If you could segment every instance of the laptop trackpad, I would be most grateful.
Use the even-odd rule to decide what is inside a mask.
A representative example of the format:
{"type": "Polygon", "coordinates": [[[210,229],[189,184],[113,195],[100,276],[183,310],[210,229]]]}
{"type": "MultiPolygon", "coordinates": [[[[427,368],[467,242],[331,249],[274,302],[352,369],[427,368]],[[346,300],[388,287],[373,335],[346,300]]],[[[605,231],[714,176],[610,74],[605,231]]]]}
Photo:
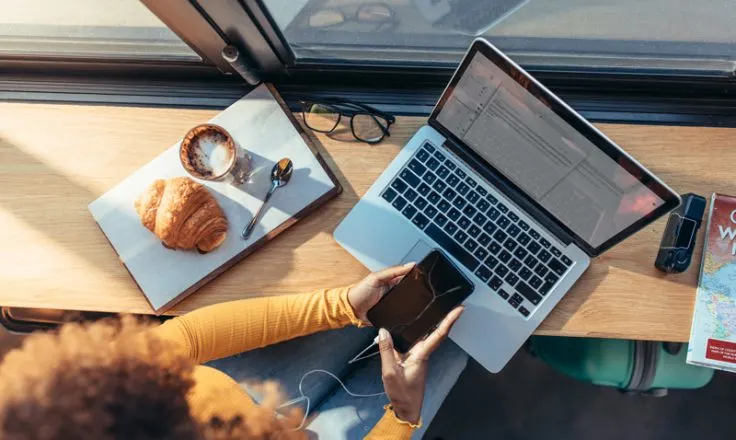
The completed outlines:
{"type": "Polygon", "coordinates": [[[429,254],[433,249],[430,245],[422,240],[418,240],[415,244],[404,257],[399,264],[405,264],[411,262],[415,262],[417,263],[423,260],[425,256],[429,254]]]}

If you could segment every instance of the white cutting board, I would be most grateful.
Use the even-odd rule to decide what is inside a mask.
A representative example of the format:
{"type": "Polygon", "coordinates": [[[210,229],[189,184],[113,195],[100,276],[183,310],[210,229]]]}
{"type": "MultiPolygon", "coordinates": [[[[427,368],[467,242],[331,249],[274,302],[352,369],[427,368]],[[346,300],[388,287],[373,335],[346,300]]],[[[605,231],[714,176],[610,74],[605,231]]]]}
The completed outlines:
{"type": "Polygon", "coordinates": [[[164,248],[159,239],[142,225],[134,207],[134,202],[154,180],[188,175],[180,163],[178,154],[180,141],[171,147],[89,205],[89,210],[156,313],[161,313],[210,279],[212,274],[232,264],[251,247],[262,244],[268,234],[291,220],[293,216],[330,192],[337,193],[337,186],[311,150],[268,88],[262,84],[209,121],[224,127],[252,157],[253,170],[249,182],[239,187],[219,182],[198,181],[208,187],[224,211],[229,223],[228,237],[221,247],[207,254],[201,254],[194,250],[172,250],[164,248]],[[290,183],[276,191],[269,202],[269,206],[248,240],[242,240],[240,232],[248,224],[270,186],[270,170],[277,161],[285,157],[291,158],[295,167],[290,183]]]}

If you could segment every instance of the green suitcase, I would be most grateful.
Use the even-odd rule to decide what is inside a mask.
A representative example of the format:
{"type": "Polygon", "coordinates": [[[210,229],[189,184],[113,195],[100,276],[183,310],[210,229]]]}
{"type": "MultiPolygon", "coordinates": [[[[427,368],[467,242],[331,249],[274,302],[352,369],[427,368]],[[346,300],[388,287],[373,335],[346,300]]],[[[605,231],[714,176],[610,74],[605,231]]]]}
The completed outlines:
{"type": "Polygon", "coordinates": [[[534,336],[529,339],[528,348],[530,352],[558,371],[576,379],[603,386],[614,387],[625,392],[661,396],[666,395],[668,389],[694,389],[702,387],[709,383],[714,373],[712,369],[694,366],[686,363],[687,346],[683,344],[642,341],[590,338],[579,338],[534,336]]]}

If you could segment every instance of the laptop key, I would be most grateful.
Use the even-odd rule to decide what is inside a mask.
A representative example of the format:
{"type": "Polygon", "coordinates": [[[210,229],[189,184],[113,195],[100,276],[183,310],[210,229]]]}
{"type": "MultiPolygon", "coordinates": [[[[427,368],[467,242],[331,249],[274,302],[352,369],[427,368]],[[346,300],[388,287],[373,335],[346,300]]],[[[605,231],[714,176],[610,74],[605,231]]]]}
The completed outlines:
{"type": "Polygon", "coordinates": [[[451,207],[450,203],[443,199],[439,201],[439,203],[437,205],[438,208],[441,212],[446,213],[451,209],[451,207]]]}
{"type": "Polygon", "coordinates": [[[417,188],[417,192],[425,197],[431,190],[430,186],[425,183],[423,183],[417,188]]]}
{"type": "Polygon", "coordinates": [[[531,230],[529,233],[532,238],[536,240],[537,240],[541,237],[539,233],[535,230],[531,230]]]}
{"type": "Polygon", "coordinates": [[[499,289],[497,293],[499,296],[505,300],[509,298],[510,294],[503,289],[499,289]]]}
{"type": "Polygon", "coordinates": [[[547,240],[545,238],[541,238],[540,240],[540,244],[546,249],[549,249],[551,245],[551,243],[547,240]]]}
{"type": "Polygon", "coordinates": [[[448,220],[447,217],[442,214],[438,214],[434,219],[434,221],[438,226],[442,227],[446,224],[448,220]]]}
{"type": "Polygon", "coordinates": [[[490,193],[487,197],[487,200],[493,205],[495,205],[498,201],[498,199],[491,194],[490,193]]]}
{"type": "Polygon", "coordinates": [[[518,215],[517,214],[513,212],[509,212],[508,215],[508,216],[513,222],[517,222],[519,219],[518,215]]]}
{"type": "Polygon", "coordinates": [[[523,220],[519,220],[518,223],[519,227],[524,231],[528,231],[530,228],[530,226],[523,220]]]}
{"type": "Polygon", "coordinates": [[[514,293],[511,297],[508,301],[508,302],[512,307],[517,308],[523,301],[523,297],[522,297],[518,294],[514,293]]]}
{"type": "Polygon", "coordinates": [[[437,204],[438,203],[442,200],[441,196],[437,192],[433,191],[427,196],[428,201],[433,204],[437,204]]]}
{"type": "Polygon", "coordinates": [[[417,209],[413,206],[412,205],[408,205],[402,210],[402,214],[407,218],[410,219],[417,213],[417,209]]]}
{"type": "Polygon", "coordinates": [[[409,170],[407,169],[403,169],[399,175],[408,185],[412,187],[416,187],[420,183],[420,179],[413,173],[409,170]]]}
{"type": "Polygon", "coordinates": [[[488,235],[484,233],[480,233],[482,234],[478,237],[478,240],[481,246],[487,246],[491,241],[491,237],[488,235]]]}
{"type": "Polygon", "coordinates": [[[452,205],[459,209],[461,209],[465,206],[467,202],[466,203],[465,199],[460,196],[457,196],[454,200],[452,205]]]}
{"type": "Polygon", "coordinates": [[[515,258],[508,263],[509,268],[515,272],[522,268],[522,262],[515,258]]]}
{"type": "Polygon", "coordinates": [[[472,177],[468,176],[465,180],[468,185],[472,188],[475,188],[477,185],[477,183],[472,177]]]}
{"type": "Polygon", "coordinates": [[[434,171],[439,165],[440,167],[440,162],[435,158],[430,158],[425,164],[427,168],[434,171]]]}
{"type": "Polygon", "coordinates": [[[560,250],[553,246],[550,249],[550,251],[554,256],[559,258],[562,254],[560,250]]]}
{"type": "Polygon", "coordinates": [[[459,169],[455,170],[456,174],[462,178],[464,179],[468,176],[467,175],[462,169],[458,168],[459,169]]]}
{"type": "Polygon", "coordinates": [[[554,272],[558,275],[562,276],[567,271],[567,267],[563,265],[560,261],[555,258],[553,258],[548,262],[547,266],[554,272]]]}
{"type": "Polygon", "coordinates": [[[483,197],[487,196],[488,193],[487,190],[482,187],[479,186],[476,190],[479,194],[482,198],[483,197]]]}
{"type": "Polygon", "coordinates": [[[382,199],[383,198],[390,203],[391,202],[392,202],[397,195],[398,194],[395,190],[391,188],[387,188],[382,195],[382,199]]]}
{"type": "Polygon", "coordinates": [[[413,218],[412,219],[412,223],[420,229],[424,229],[428,224],[429,223],[429,219],[421,213],[419,213],[413,218]]]}
{"type": "Polygon", "coordinates": [[[518,281],[519,283],[519,278],[515,273],[511,272],[505,277],[505,281],[511,286],[515,286],[518,281]]]}
{"type": "Polygon", "coordinates": [[[538,264],[534,269],[534,271],[538,276],[543,277],[548,271],[547,267],[543,264],[538,264]]]}
{"type": "Polygon", "coordinates": [[[474,216],[477,211],[476,208],[469,204],[468,205],[467,204],[463,210],[463,213],[467,216],[471,218],[474,216]]]}
{"type": "Polygon", "coordinates": [[[409,201],[414,201],[418,195],[414,190],[410,188],[404,193],[404,197],[409,201]]]}
{"type": "Polygon", "coordinates": [[[543,263],[547,263],[551,257],[551,254],[545,250],[542,250],[537,256],[541,262],[542,261],[543,263]]]}
{"type": "Polygon", "coordinates": [[[521,230],[520,229],[517,225],[512,224],[511,226],[507,228],[507,232],[511,237],[515,237],[519,234],[521,230]]]}
{"type": "Polygon", "coordinates": [[[554,274],[555,273],[549,272],[545,277],[544,281],[552,284],[556,284],[559,279],[559,277],[554,274]]]}
{"type": "Polygon", "coordinates": [[[437,176],[430,172],[426,172],[422,178],[426,183],[431,184],[437,179],[437,176]]]}
{"type": "Polygon", "coordinates": [[[421,177],[424,173],[426,171],[426,167],[417,160],[413,159],[408,163],[407,167],[413,171],[416,174],[421,177]]]}
{"type": "Polygon", "coordinates": [[[483,230],[489,234],[493,234],[497,229],[497,227],[494,223],[489,221],[483,226],[483,230]]]}
{"type": "Polygon", "coordinates": [[[444,227],[443,229],[449,234],[454,234],[458,229],[458,228],[454,223],[448,222],[444,227]]]}
{"type": "Polygon", "coordinates": [[[446,161],[445,159],[444,166],[445,166],[450,170],[455,170],[457,167],[451,160],[447,159],[446,161]]]}
{"type": "Polygon", "coordinates": [[[541,249],[541,245],[540,245],[535,241],[531,241],[527,247],[527,248],[532,255],[536,255],[537,253],[541,249]]]}
{"type": "Polygon", "coordinates": [[[456,221],[460,218],[461,214],[457,209],[453,208],[447,214],[450,219],[454,221],[456,221]]]}
{"type": "Polygon", "coordinates": [[[455,233],[454,237],[457,241],[460,244],[464,243],[468,238],[468,236],[464,231],[460,230],[459,230],[455,233]]]}
{"type": "Polygon", "coordinates": [[[482,213],[478,212],[473,218],[473,221],[480,226],[484,225],[484,224],[487,220],[487,219],[482,213]]]}
{"type": "Polygon", "coordinates": [[[530,279],[533,275],[532,271],[526,267],[523,267],[519,272],[518,274],[520,278],[524,281],[529,281],[530,279]]]}
{"type": "Polygon", "coordinates": [[[460,181],[460,180],[457,176],[453,175],[451,175],[446,179],[446,183],[450,186],[454,188],[460,181]]]}
{"type": "Polygon", "coordinates": [[[431,153],[433,153],[437,150],[429,143],[427,142],[422,146],[426,149],[431,153]]]}
{"type": "Polygon", "coordinates": [[[500,214],[500,210],[499,212],[496,208],[491,208],[487,213],[488,217],[489,215],[490,220],[496,220],[500,214]]]}
{"type": "Polygon", "coordinates": [[[524,260],[524,264],[530,268],[533,268],[539,263],[537,259],[532,255],[528,255],[524,260]]]}
{"type": "Polygon", "coordinates": [[[497,255],[502,251],[502,248],[500,244],[494,241],[488,246],[488,249],[492,254],[497,255]]]}
{"type": "Polygon", "coordinates": [[[519,259],[519,260],[523,260],[528,254],[527,250],[521,246],[518,246],[513,253],[515,257],[519,259]]]}
{"type": "Polygon", "coordinates": [[[392,204],[397,210],[402,210],[407,203],[408,203],[407,200],[400,196],[396,198],[392,204]]]}
{"type": "Polygon", "coordinates": [[[430,219],[434,218],[437,214],[438,212],[437,208],[432,205],[427,205],[427,206],[424,210],[424,214],[430,219]]]}
{"type": "Polygon", "coordinates": [[[473,254],[475,257],[482,261],[488,256],[488,251],[480,245],[475,251],[473,254]]]}
{"type": "Polygon", "coordinates": [[[425,198],[419,197],[413,202],[416,207],[420,209],[424,209],[427,205],[428,203],[425,198]]]}
{"type": "Polygon", "coordinates": [[[513,251],[517,246],[517,244],[512,238],[508,238],[503,244],[504,248],[505,248],[509,251],[513,251]]]}
{"type": "Polygon", "coordinates": [[[521,281],[515,286],[516,290],[530,302],[535,305],[539,304],[542,298],[537,292],[525,283],[526,282],[521,281]]]}
{"type": "Polygon", "coordinates": [[[522,306],[518,308],[519,313],[523,315],[524,317],[528,317],[530,313],[528,309],[527,309],[523,306],[522,306]]]}
{"type": "Polygon", "coordinates": [[[507,217],[503,216],[501,216],[496,222],[499,227],[503,229],[510,225],[510,221],[507,217]]]}
{"type": "Polygon", "coordinates": [[[502,203],[498,203],[497,207],[499,210],[500,211],[505,214],[506,213],[509,211],[508,207],[507,207],[502,203]]]}
{"type": "Polygon", "coordinates": [[[534,288],[534,289],[538,289],[543,283],[542,279],[535,275],[532,275],[531,279],[529,281],[530,286],[534,288]]]}
{"type": "Polygon", "coordinates": [[[471,237],[476,238],[480,235],[482,231],[481,232],[480,228],[473,224],[472,223],[469,229],[468,228],[468,233],[471,237]]]}
{"type": "Polygon", "coordinates": [[[438,180],[436,181],[435,181],[433,185],[432,184],[433,189],[440,193],[442,193],[447,187],[447,186],[444,181],[438,180]]]}
{"type": "Polygon", "coordinates": [[[474,204],[480,200],[480,197],[476,191],[471,190],[466,196],[469,202],[473,204],[474,204]]]}
{"type": "Polygon", "coordinates": [[[482,265],[476,270],[475,274],[481,281],[485,283],[489,281],[492,275],[492,274],[491,270],[486,267],[482,265]]]}
{"type": "Polygon", "coordinates": [[[440,166],[436,171],[437,176],[438,176],[443,179],[444,179],[449,175],[450,171],[449,169],[444,166],[440,166]]]}
{"type": "Polygon", "coordinates": [[[446,160],[445,156],[439,151],[435,151],[433,154],[433,155],[438,161],[442,162],[446,160]]]}
{"type": "MultiPolygon", "coordinates": [[[[469,253],[458,244],[448,235],[441,229],[433,224],[429,224],[424,231],[428,236],[438,243],[439,246],[455,258],[469,270],[474,271],[479,266],[479,262],[469,253]]],[[[448,223],[448,225],[452,225],[452,223],[448,223]]]]}
{"type": "Polygon", "coordinates": [[[554,284],[550,283],[544,283],[537,291],[543,296],[544,296],[549,293],[550,289],[551,291],[554,284]]]}
{"type": "Polygon", "coordinates": [[[502,264],[498,264],[494,270],[494,271],[498,276],[503,277],[509,273],[509,269],[505,266],[502,264]]]}
{"type": "Polygon", "coordinates": [[[425,162],[430,156],[429,152],[427,150],[423,149],[422,149],[417,152],[416,157],[418,159],[422,162],[425,162]]]}
{"type": "Polygon", "coordinates": [[[459,194],[463,195],[463,196],[467,194],[470,189],[468,185],[464,182],[457,185],[456,189],[459,194]]]}
{"type": "Polygon", "coordinates": [[[465,243],[464,245],[465,249],[469,251],[469,252],[473,252],[478,248],[478,244],[472,239],[468,239],[465,243]]]}
{"type": "Polygon", "coordinates": [[[523,246],[527,245],[530,241],[531,240],[530,236],[523,232],[517,237],[517,241],[523,246]]]}
{"type": "Polygon", "coordinates": [[[510,259],[511,261],[512,256],[508,251],[504,250],[498,256],[499,260],[505,263],[507,263],[510,259]]]}
{"type": "Polygon", "coordinates": [[[479,211],[483,213],[487,212],[486,211],[490,206],[490,204],[484,199],[480,199],[476,204],[476,206],[479,211]]]}
{"type": "Polygon", "coordinates": [[[489,287],[490,287],[494,290],[498,290],[503,284],[503,280],[500,278],[496,276],[494,276],[488,283],[489,287]]]}
{"type": "Polygon", "coordinates": [[[498,261],[493,255],[489,255],[485,261],[485,264],[491,269],[493,269],[498,263],[498,261]]]}
{"type": "Polygon", "coordinates": [[[571,259],[565,255],[564,254],[561,258],[561,261],[566,265],[569,267],[573,263],[571,259]]]}
{"type": "Polygon", "coordinates": [[[457,222],[458,226],[464,230],[468,228],[470,225],[471,224],[469,219],[468,218],[463,216],[457,222]]]}
{"type": "Polygon", "coordinates": [[[391,187],[397,191],[398,193],[402,193],[406,190],[408,186],[405,182],[400,179],[396,178],[391,184],[391,187]]]}
{"type": "Polygon", "coordinates": [[[506,240],[507,236],[507,234],[501,230],[499,229],[493,234],[493,238],[499,242],[502,243],[506,240]]]}
{"type": "Polygon", "coordinates": [[[443,193],[442,195],[449,201],[452,201],[456,196],[457,195],[454,190],[450,188],[446,188],[443,193]]]}

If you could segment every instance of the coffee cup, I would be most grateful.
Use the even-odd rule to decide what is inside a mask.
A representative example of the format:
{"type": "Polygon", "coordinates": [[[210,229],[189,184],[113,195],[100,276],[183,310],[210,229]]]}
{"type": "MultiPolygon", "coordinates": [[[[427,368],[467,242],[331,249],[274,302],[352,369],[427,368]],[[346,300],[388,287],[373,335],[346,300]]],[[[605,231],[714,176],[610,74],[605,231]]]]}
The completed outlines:
{"type": "Polygon", "coordinates": [[[221,126],[209,123],[196,126],[188,131],[181,142],[179,155],[182,166],[192,176],[199,179],[213,181],[223,181],[236,185],[244,184],[248,179],[251,168],[251,160],[246,151],[237,144],[232,136],[221,126]]]}

